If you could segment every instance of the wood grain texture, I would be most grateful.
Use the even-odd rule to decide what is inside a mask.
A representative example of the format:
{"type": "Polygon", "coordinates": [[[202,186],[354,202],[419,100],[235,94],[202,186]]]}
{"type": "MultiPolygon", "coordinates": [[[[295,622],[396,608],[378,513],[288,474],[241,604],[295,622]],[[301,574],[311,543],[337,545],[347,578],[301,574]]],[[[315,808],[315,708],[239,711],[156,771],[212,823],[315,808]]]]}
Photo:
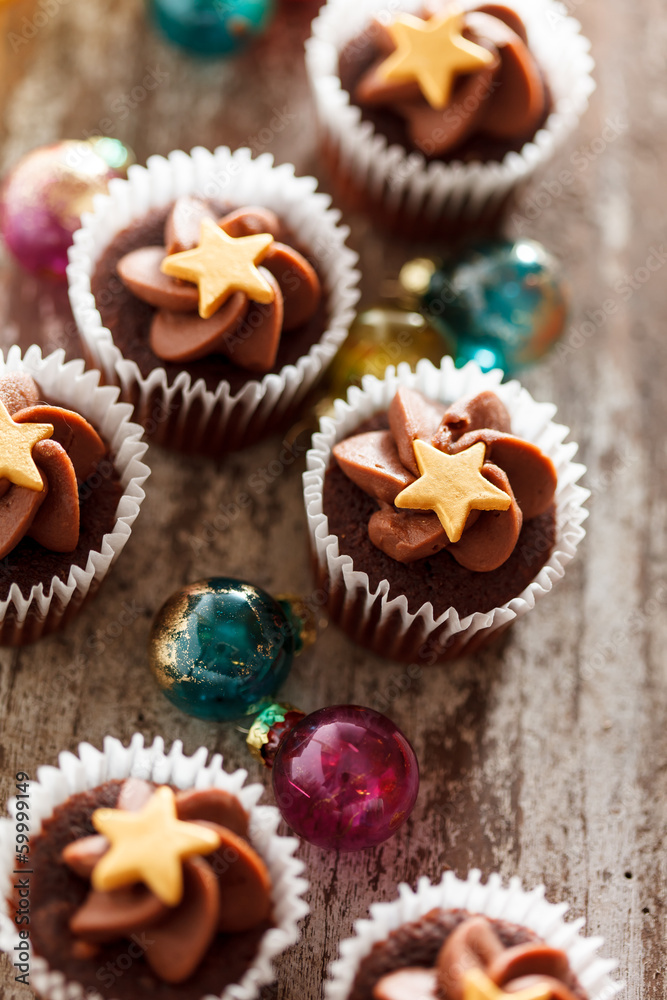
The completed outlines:
{"type": "MultiPolygon", "coordinates": [[[[665,251],[667,129],[664,72],[667,15],[661,0],[567,0],[594,43],[598,88],[581,130],[544,175],[552,183],[564,169],[573,175],[560,196],[537,181],[507,228],[540,238],[562,258],[572,282],[573,311],[565,346],[523,379],[537,399],[555,401],[589,470],[586,483],[593,491],[587,537],[564,582],[490,652],[409,678],[404,668],[375,659],[330,627],[295,666],[283,694],[306,709],[348,700],[386,711],[411,737],[422,765],[422,788],[412,818],[392,841],[372,852],[339,857],[302,844],[299,852],[309,868],[311,913],[299,944],[281,959],[278,982],[264,1000],[319,1000],[328,962],[372,900],[393,898],[398,882],[451,867],[460,875],[473,866],[520,876],[528,886],[544,880],[550,899],[570,901],[572,916],[584,916],[589,933],[605,935],[605,954],[618,957],[629,1000],[665,997],[667,766],[667,453],[662,432],[667,423],[663,264],[648,270],[652,250],[665,251]]],[[[4,802],[18,768],[31,773],[83,739],[99,744],[107,732],[126,740],[136,730],[223,752],[228,767],[243,766],[267,785],[267,776],[247,755],[241,734],[232,726],[206,724],[181,715],[159,695],[147,670],[144,651],[152,615],[170,592],[187,582],[219,572],[247,578],[272,591],[309,591],[299,461],[263,489],[251,486],[280,450],[280,440],[270,440],[219,465],[151,450],[148,496],[132,538],[101,593],[67,632],[24,651],[0,651],[0,792],[4,802]],[[208,529],[220,505],[242,492],[254,501],[224,531],[208,529]]],[[[224,64],[194,62],[168,48],[145,27],[142,0],[69,0],[16,52],[9,36],[34,21],[39,3],[21,0],[0,10],[4,47],[0,55],[0,170],[33,145],[101,130],[133,144],[139,159],[179,147],[247,144],[297,165],[298,172],[318,172],[317,140],[299,55],[313,7],[286,3],[269,34],[254,52],[224,64]],[[168,77],[138,102],[131,93],[152,70],[168,77]],[[279,111],[285,120],[268,135],[261,129],[279,111]]],[[[2,344],[17,338],[76,353],[76,335],[62,289],[19,274],[5,258],[0,275],[2,344]]],[[[377,235],[363,218],[352,218],[352,245],[363,254],[365,303],[376,301],[382,284],[415,249],[377,235]]],[[[6,1000],[27,998],[5,960],[0,967],[0,991],[6,1000]]]]}

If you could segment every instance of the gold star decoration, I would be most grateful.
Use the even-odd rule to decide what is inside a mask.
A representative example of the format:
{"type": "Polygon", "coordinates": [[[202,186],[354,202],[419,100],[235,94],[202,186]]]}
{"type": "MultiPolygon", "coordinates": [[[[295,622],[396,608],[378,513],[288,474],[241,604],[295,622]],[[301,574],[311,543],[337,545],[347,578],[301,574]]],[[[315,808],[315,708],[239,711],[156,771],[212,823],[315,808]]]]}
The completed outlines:
{"type": "Polygon", "coordinates": [[[108,891],[142,881],[166,906],[177,906],[183,895],[182,860],[191,856],[207,854],[220,847],[220,838],[215,831],[195,823],[178,820],[173,789],[161,785],[143,808],[137,812],[108,808],[97,809],[91,817],[95,829],[110,841],[111,846],[94,868],[91,878],[93,888],[99,891],[108,891]]]}
{"type": "Polygon", "coordinates": [[[0,400],[0,478],[5,478],[15,485],[27,488],[36,492],[41,492],[44,486],[41,476],[32,457],[32,449],[35,444],[52,436],[55,428],[51,424],[17,423],[13,420],[5,405],[0,400]]]}
{"type": "Polygon", "coordinates": [[[471,968],[464,974],[463,987],[463,1000],[551,1000],[552,992],[548,984],[544,982],[509,993],[502,990],[479,968],[471,968]]]}
{"type": "Polygon", "coordinates": [[[255,265],[264,257],[273,241],[271,234],[260,234],[235,238],[230,236],[209,218],[202,220],[199,245],[195,248],[168,256],[161,262],[161,269],[164,274],[192,282],[199,287],[199,315],[205,319],[213,315],[232,293],[238,291],[243,292],[252,300],[265,304],[273,301],[275,296],[274,288],[262,277],[255,265]]]}
{"type": "Polygon", "coordinates": [[[462,12],[456,11],[431,17],[428,21],[406,13],[398,14],[386,28],[397,48],[378,68],[378,73],[385,81],[402,82],[416,81],[429,104],[436,109],[445,108],[449,102],[455,77],[460,74],[477,71],[495,62],[494,57],[489,50],[466,39],[462,34],[464,16],[462,12]]]}
{"type": "Polygon", "coordinates": [[[481,472],[485,457],[485,445],[481,441],[458,453],[450,455],[419,439],[415,439],[412,444],[421,476],[397,495],[394,502],[397,507],[422,510],[433,510],[437,515],[451,543],[459,541],[471,510],[507,510],[512,502],[510,496],[484,478],[481,472]]]}

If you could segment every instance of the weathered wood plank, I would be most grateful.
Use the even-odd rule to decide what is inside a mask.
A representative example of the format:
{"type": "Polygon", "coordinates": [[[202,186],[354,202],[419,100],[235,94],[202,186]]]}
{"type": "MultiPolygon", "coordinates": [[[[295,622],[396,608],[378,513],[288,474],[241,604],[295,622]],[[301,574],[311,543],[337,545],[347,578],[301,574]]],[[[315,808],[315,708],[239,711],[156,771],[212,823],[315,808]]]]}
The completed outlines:
{"type": "MultiPolygon", "coordinates": [[[[664,237],[667,208],[661,167],[667,154],[664,57],[667,17],[659,0],[600,4],[569,2],[596,46],[598,89],[582,129],[545,175],[551,182],[567,169],[573,178],[557,196],[537,182],[508,228],[540,238],[562,257],[573,286],[572,328],[561,350],[524,377],[537,399],[553,399],[579,443],[593,493],[587,539],[565,582],[493,651],[414,677],[351,646],[333,627],[297,662],[284,694],[307,709],[353,700],[385,710],[411,736],[422,765],[422,789],[413,817],[395,839],[373,853],[339,857],[302,845],[311,881],[311,912],[300,943],[281,960],[279,984],[266,997],[316,998],[338,941],[374,899],[393,897],[397,882],[452,866],[460,875],[473,865],[546,883],[552,898],[566,898],[620,960],[630,1000],[664,996],[667,870],[662,847],[667,819],[666,506],[667,454],[661,434],[667,420],[663,271],[641,271],[664,237]]],[[[197,547],[219,504],[250,488],[251,476],[279,453],[280,441],[270,440],[220,466],[150,450],[151,488],[134,536],[101,594],[69,631],[30,650],[0,652],[0,791],[4,797],[18,767],[30,771],[84,738],[98,744],[107,731],[126,739],[135,729],[182,739],[190,752],[202,743],[266,783],[234,727],[208,725],[182,716],[157,694],[142,655],[152,615],[169,592],[188,581],[220,572],[251,579],[273,591],[309,591],[299,462],[291,466],[224,530],[197,547]]],[[[15,54],[5,45],[0,80],[2,169],[34,144],[100,129],[132,143],[140,159],[181,146],[247,143],[305,171],[318,169],[314,121],[297,56],[313,7],[287,3],[264,43],[252,53],[224,65],[194,63],[165,46],[144,27],[141,0],[69,2],[15,54]],[[129,109],[128,97],[151,70],[169,77],[129,109]],[[271,136],[261,130],[280,112],[271,136]]],[[[77,350],[60,290],[39,286],[7,265],[0,274],[3,344],[11,342],[11,323],[20,320],[23,338],[77,350]]],[[[365,255],[364,301],[371,302],[413,249],[380,237],[360,218],[352,219],[352,244],[365,255]]],[[[22,0],[1,13],[4,37],[38,9],[33,0],[22,0]]],[[[5,997],[24,997],[5,962],[0,977],[5,997]]]]}

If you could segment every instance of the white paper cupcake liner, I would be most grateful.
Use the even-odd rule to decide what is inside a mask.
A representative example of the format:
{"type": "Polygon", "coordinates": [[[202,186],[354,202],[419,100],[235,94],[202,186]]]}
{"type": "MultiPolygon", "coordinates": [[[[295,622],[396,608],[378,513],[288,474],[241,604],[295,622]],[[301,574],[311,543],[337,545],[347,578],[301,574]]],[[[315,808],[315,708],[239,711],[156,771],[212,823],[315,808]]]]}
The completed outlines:
{"type": "MultiPolygon", "coordinates": [[[[361,109],[350,101],[350,96],[342,88],[338,73],[338,55],[378,14],[386,19],[399,10],[415,12],[424,8],[423,0],[328,0],[312,24],[312,35],[306,44],[306,63],[327,149],[341,184],[366,193],[367,199],[384,213],[389,224],[399,218],[408,228],[411,220],[424,220],[430,230],[456,218],[471,223],[495,213],[506,196],[548,161],[577,126],[595,86],[591,73],[595,63],[589,53],[590,43],[581,33],[581,26],[558,0],[511,0],[511,5],[526,24],[531,49],[544,73],[551,92],[553,108],[545,124],[519,152],[511,151],[499,162],[465,164],[457,160],[447,164],[435,160],[428,162],[421,153],[390,144],[369,122],[362,121],[361,109]]],[[[432,0],[426,5],[432,8],[438,5],[432,0]]]]}
{"type": "Polygon", "coordinates": [[[90,361],[101,370],[107,383],[121,385],[121,398],[135,406],[135,416],[154,440],[171,447],[215,453],[238,448],[262,434],[293,409],[318,380],[347,335],[358,297],[357,255],[344,244],[350,229],[339,224],[340,212],[330,208],[330,196],[316,192],[317,182],[313,177],[295,177],[293,165],[274,166],[272,155],[265,153],[254,159],[247,147],[232,152],[225,146],[211,152],[198,146],[188,154],[176,150],[167,157],[151,156],[146,167],[136,165],[129,168],[127,180],[115,179],[109,184],[109,194],[95,198],[93,213],[84,215],[69,253],[68,275],[70,303],[90,361]],[[165,368],[158,367],[144,377],[135,361],[124,358],[108,329],[104,327],[91,290],[91,280],[97,262],[114,236],[153,209],[168,206],[178,195],[195,194],[239,205],[258,204],[273,209],[316,259],[328,305],[328,324],[319,341],[294,364],[287,365],[277,374],[268,374],[259,380],[251,377],[236,394],[225,381],[212,392],[201,379],[194,382],[185,370],[170,382],[165,368]]]}
{"type": "Polygon", "coordinates": [[[148,446],[143,440],[143,428],[131,422],[132,408],[126,404],[117,402],[119,393],[116,387],[99,387],[100,374],[96,371],[84,372],[84,361],[77,360],[66,363],[64,350],[58,350],[43,358],[39,347],[32,345],[22,358],[20,347],[11,346],[5,359],[0,351],[0,376],[15,371],[27,372],[35,378],[44,396],[56,403],[77,411],[93,424],[105,442],[124,491],[117,508],[114,529],[103,537],[100,551],[91,551],[84,567],[72,566],[65,582],[55,575],[47,588],[42,584],[34,586],[26,599],[17,584],[13,583],[6,599],[0,602],[0,645],[18,645],[33,641],[65,624],[80,608],[84,600],[94,594],[128,540],[145,494],[142,485],[150,474],[150,468],[141,461],[148,446]]]}
{"type": "Polygon", "coordinates": [[[611,979],[609,973],[616,968],[618,962],[601,958],[597,953],[605,940],[601,937],[583,937],[580,933],[584,919],[566,922],[562,918],[569,908],[567,903],[553,904],[544,899],[544,886],[538,886],[530,891],[523,890],[519,879],[514,876],[506,887],[498,874],[491,874],[483,884],[480,871],[472,870],[463,881],[459,879],[450,871],[445,872],[439,884],[432,884],[427,877],[421,877],[415,892],[406,884],[400,884],[398,899],[387,903],[376,903],[370,907],[371,918],[355,921],[355,936],[341,942],[339,951],[340,957],[331,964],[325,990],[325,1000],[347,1000],[361,961],[370,953],[374,944],[385,940],[390,933],[404,924],[418,920],[432,909],[460,909],[513,923],[531,930],[552,947],[564,950],[567,954],[571,968],[590,1000],[609,1000],[623,989],[623,984],[611,979]]]}
{"type": "Polygon", "coordinates": [[[577,484],[586,467],[571,461],[578,447],[574,442],[563,443],[570,429],[552,421],[556,411],[554,404],[536,402],[516,380],[501,384],[502,374],[498,369],[484,374],[473,361],[458,370],[450,357],[444,357],[439,369],[422,359],[413,373],[407,364],[388,368],[383,380],[365,375],[362,389],[349,388],[347,401],[335,400],[333,418],[323,417],[307,457],[307,470],[304,476],[304,495],[311,546],[318,585],[327,592],[327,612],[351,638],[385,656],[398,660],[433,663],[477,650],[490,637],[526,613],[561,579],[585,532],[581,525],[589,513],[582,505],[591,493],[577,484]],[[416,613],[410,613],[405,595],[389,597],[389,583],[383,579],[373,592],[367,574],[355,569],[351,556],[340,554],[338,538],[330,532],[328,519],[323,510],[323,486],[326,471],[330,464],[333,446],[376,412],[386,410],[400,385],[410,386],[441,402],[450,403],[463,396],[490,389],[497,393],[510,413],[513,433],[534,443],[553,460],[559,478],[556,491],[556,539],[548,559],[535,578],[517,597],[486,613],[477,612],[462,619],[452,607],[436,618],[431,602],[423,605],[416,613]]]}
{"type": "MultiPolygon", "coordinates": [[[[301,876],[304,866],[294,855],[299,840],[276,835],[281,816],[275,807],[256,805],[264,790],[260,784],[245,785],[247,771],[240,769],[232,773],[224,772],[222,755],[214,754],[207,765],[208,750],[202,746],[190,758],[183,753],[182,742],[177,739],[166,753],[163,739],[157,736],[151,746],[145,748],[143,735],[136,733],[127,747],[111,736],[105,738],[103,752],[86,743],[79,744],[77,756],[69,752],[60,753],[58,767],[46,766],[38,768],[36,781],[31,781],[29,787],[30,836],[35,837],[55,808],[72,795],[95,787],[109,780],[136,777],[162,784],[169,783],[179,788],[222,789],[236,796],[250,816],[250,840],[267,865],[272,881],[273,914],[276,925],[265,933],[261,940],[257,956],[238,984],[228,986],[221,995],[221,1000],[254,1000],[261,987],[274,980],[273,959],[299,939],[298,923],[309,911],[302,897],[309,884],[301,876]]],[[[66,979],[62,972],[50,968],[45,960],[30,950],[30,985],[45,1000],[102,1000],[99,994],[66,979]]],[[[13,797],[8,804],[9,819],[0,819],[0,897],[6,900],[14,880],[16,842],[16,801],[13,797]]],[[[10,904],[6,901],[0,912],[0,949],[13,956],[20,941],[10,904]]],[[[122,1000],[122,986],[117,999],[122,1000]]]]}

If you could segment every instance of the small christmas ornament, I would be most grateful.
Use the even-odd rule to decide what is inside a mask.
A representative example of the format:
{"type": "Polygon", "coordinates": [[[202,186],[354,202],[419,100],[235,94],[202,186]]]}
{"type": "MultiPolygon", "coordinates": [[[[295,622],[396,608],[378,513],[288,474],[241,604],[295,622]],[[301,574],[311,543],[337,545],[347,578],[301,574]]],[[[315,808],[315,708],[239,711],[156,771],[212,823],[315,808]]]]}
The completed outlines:
{"type": "Polygon", "coordinates": [[[170,701],[187,714],[206,719],[222,721],[240,718],[255,713],[267,703],[288,676],[294,655],[314,640],[314,629],[305,606],[298,598],[274,598],[259,588],[234,578],[214,577],[190,585],[173,594],[157,613],[152,626],[149,643],[150,665],[159,686],[170,701]]]}
{"type": "Polygon", "coordinates": [[[427,358],[438,366],[447,346],[441,335],[435,331],[424,316],[416,310],[418,303],[417,297],[400,286],[397,281],[391,281],[386,288],[387,301],[367,309],[357,315],[352,324],[347,338],[333,359],[322,386],[324,393],[311,404],[311,409],[290,430],[285,439],[291,444],[297,442],[302,435],[310,437],[318,428],[320,418],[333,414],[333,403],[336,398],[344,398],[350,385],[360,386],[364,376],[370,374],[382,380],[388,366],[405,362],[413,368],[421,358],[427,358]]]}
{"type": "Polygon", "coordinates": [[[32,272],[64,277],[67,264],[67,253],[74,231],[80,227],[81,214],[92,209],[94,195],[106,192],[109,179],[126,175],[127,167],[135,160],[132,151],[118,140],[108,137],[98,137],[87,140],[65,140],[33,150],[19,161],[4,180],[0,194],[0,232],[8,248],[23,267],[32,272]]]}
{"type": "Polygon", "coordinates": [[[332,362],[328,375],[328,384],[329,395],[335,398],[345,395],[350,385],[360,385],[363,375],[370,374],[382,379],[388,366],[406,362],[414,367],[419,359],[426,357],[437,365],[446,351],[441,335],[433,329],[425,317],[413,309],[402,308],[397,304],[376,305],[360,313],[355,319],[346,340],[332,362]]]}
{"type": "Polygon", "coordinates": [[[150,7],[154,20],[166,37],[175,44],[196,53],[207,55],[228,55],[240,51],[253,39],[261,34],[269,24],[273,11],[273,0],[151,0],[150,7]]]}
{"type": "Polygon", "coordinates": [[[479,242],[471,246],[456,258],[439,263],[429,259],[417,259],[406,264],[401,272],[400,282],[406,293],[414,295],[429,322],[443,335],[458,366],[474,359],[485,372],[496,367],[509,373],[539,359],[562,334],[566,323],[567,301],[560,265],[544,247],[530,239],[479,242]]]}
{"type": "Polygon", "coordinates": [[[419,767],[414,750],[402,732],[385,716],[373,710],[355,705],[339,705],[321,709],[301,718],[289,729],[289,706],[273,706],[255,724],[248,737],[257,752],[257,734],[266,729],[265,739],[260,747],[273,763],[273,785],[277,804],[286,822],[302,838],[319,847],[343,851],[355,851],[378,845],[393,835],[412,812],[419,786],[419,767]]]}

